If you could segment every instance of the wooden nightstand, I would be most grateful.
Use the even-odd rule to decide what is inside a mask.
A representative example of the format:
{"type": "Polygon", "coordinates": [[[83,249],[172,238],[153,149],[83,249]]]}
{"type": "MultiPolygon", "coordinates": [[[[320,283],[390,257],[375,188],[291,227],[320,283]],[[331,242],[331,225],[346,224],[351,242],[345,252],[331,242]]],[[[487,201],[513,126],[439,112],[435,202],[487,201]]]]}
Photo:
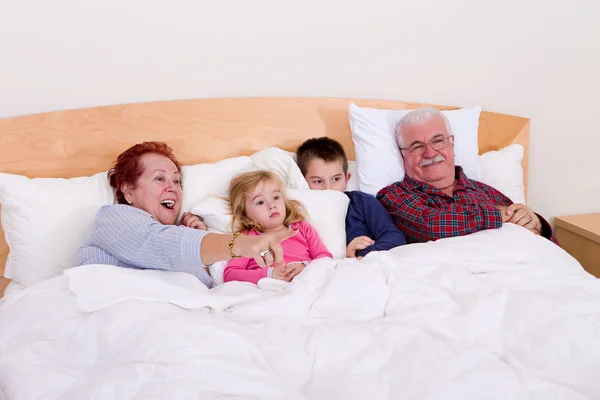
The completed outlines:
{"type": "Polygon", "coordinates": [[[588,214],[556,217],[554,221],[556,225],[556,236],[562,248],[579,261],[586,271],[600,278],[600,212],[593,214],[588,214]]]}

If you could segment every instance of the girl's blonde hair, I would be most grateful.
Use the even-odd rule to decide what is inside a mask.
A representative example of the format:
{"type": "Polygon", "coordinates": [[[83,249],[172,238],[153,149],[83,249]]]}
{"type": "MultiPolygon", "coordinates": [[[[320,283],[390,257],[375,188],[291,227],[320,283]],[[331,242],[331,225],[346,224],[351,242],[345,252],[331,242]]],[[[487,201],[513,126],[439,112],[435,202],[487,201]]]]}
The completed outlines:
{"type": "Polygon", "coordinates": [[[245,231],[255,229],[260,232],[264,229],[260,223],[249,218],[246,213],[245,206],[246,197],[254,190],[259,183],[269,181],[275,182],[279,186],[286,210],[284,225],[288,226],[293,223],[305,220],[305,210],[303,206],[299,201],[288,199],[285,193],[282,182],[277,175],[269,171],[260,170],[251,172],[243,173],[233,178],[230,184],[228,194],[228,198],[232,216],[232,231],[236,230],[245,231]]]}

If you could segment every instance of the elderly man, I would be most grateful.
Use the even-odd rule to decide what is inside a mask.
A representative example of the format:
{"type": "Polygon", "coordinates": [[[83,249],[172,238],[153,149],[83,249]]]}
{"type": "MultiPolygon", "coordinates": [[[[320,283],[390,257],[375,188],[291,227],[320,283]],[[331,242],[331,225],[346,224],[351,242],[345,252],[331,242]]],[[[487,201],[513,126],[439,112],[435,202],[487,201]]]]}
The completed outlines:
{"type": "Polygon", "coordinates": [[[449,237],[465,235],[485,229],[499,228],[506,222],[517,224],[558,244],[552,232],[551,225],[525,205],[513,203],[510,199],[495,189],[483,183],[467,178],[460,166],[455,166],[454,140],[449,123],[445,116],[436,109],[429,107],[414,110],[406,114],[399,122],[396,129],[396,138],[403,157],[406,176],[404,180],[390,185],[379,191],[377,197],[392,216],[400,230],[404,232],[409,243],[422,242],[449,237]]]}

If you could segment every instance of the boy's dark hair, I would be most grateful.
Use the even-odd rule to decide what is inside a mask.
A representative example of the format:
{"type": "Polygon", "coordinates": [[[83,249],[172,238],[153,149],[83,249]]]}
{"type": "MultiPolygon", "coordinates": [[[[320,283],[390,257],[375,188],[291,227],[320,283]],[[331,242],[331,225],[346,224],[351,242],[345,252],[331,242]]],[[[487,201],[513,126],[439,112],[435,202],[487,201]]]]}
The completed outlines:
{"type": "Polygon", "coordinates": [[[321,159],[327,162],[341,161],[342,163],[344,173],[346,174],[348,170],[348,161],[344,150],[341,144],[335,140],[327,137],[307,139],[303,144],[299,146],[296,152],[297,163],[303,175],[306,176],[308,165],[314,159],[321,159]]]}

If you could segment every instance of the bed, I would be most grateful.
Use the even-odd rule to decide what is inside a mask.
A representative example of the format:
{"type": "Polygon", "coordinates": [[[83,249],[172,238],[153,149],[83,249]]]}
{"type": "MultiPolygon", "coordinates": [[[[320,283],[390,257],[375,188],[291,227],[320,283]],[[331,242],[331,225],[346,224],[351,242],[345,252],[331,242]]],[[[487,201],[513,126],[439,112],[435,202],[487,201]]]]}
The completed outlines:
{"type": "MultiPolygon", "coordinates": [[[[265,278],[257,285],[233,282],[208,290],[189,275],[127,270],[105,266],[54,269],[35,280],[11,283],[0,305],[0,399],[252,398],[261,399],[434,399],[587,399],[600,397],[600,283],[558,246],[509,223],[500,229],[370,254],[362,260],[336,258],[316,261],[288,285],[265,278]]],[[[415,108],[421,104],[378,100],[314,98],[225,98],[132,104],[53,112],[0,120],[0,171],[30,178],[82,178],[106,171],[119,153],[131,145],[146,140],[163,140],[173,147],[182,165],[210,164],[252,155],[268,147],[291,151],[306,138],[326,135],[341,141],[350,160],[356,157],[348,114],[351,103],[365,108],[398,110],[415,108]]],[[[523,196],[526,196],[529,137],[529,119],[483,111],[478,118],[478,152],[483,155],[517,143],[522,149],[520,161],[523,196]]],[[[16,241],[0,239],[0,265],[4,265],[10,246],[12,276],[20,267],[16,241]]],[[[44,249],[25,248],[36,255],[34,267],[44,268],[44,249]]],[[[7,193],[2,211],[3,227],[13,230],[9,222],[7,193]]],[[[43,239],[58,248],[61,234],[43,239]]],[[[221,165],[205,171],[213,174],[225,168],[221,165]]]]}

